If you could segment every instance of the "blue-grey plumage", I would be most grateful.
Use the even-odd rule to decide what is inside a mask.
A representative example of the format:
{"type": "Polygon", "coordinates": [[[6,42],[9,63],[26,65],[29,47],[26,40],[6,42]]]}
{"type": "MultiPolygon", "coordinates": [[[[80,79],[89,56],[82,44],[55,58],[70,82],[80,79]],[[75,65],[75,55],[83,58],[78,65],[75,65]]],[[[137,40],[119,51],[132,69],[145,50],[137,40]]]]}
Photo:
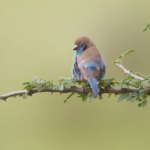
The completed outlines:
{"type": "Polygon", "coordinates": [[[74,54],[73,59],[73,63],[71,73],[72,73],[72,77],[77,80],[80,81],[84,80],[83,79],[83,76],[78,67],[77,62],[76,54],[74,54]]]}
{"type": "Polygon", "coordinates": [[[89,80],[87,81],[89,82],[93,92],[93,95],[96,97],[98,97],[98,92],[97,79],[93,77],[89,80]]]}
{"type": "Polygon", "coordinates": [[[81,80],[88,81],[92,89],[93,93],[93,94],[96,98],[98,95],[97,79],[98,80],[99,80],[103,79],[106,73],[106,64],[102,54],[99,52],[95,45],[88,37],[83,36],[76,39],[78,40],[75,41],[75,45],[73,50],[75,50],[75,53],[73,59],[72,73],[72,77],[78,80],[81,80]]]}

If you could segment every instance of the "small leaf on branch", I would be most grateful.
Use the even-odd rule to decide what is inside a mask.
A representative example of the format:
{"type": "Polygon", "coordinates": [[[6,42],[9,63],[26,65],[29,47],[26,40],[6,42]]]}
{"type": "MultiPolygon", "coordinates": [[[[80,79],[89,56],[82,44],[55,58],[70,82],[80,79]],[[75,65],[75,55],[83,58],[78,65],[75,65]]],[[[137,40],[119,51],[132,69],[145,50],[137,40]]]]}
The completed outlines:
{"type": "Polygon", "coordinates": [[[113,93],[108,93],[108,98],[110,98],[113,93]]]}
{"type": "Polygon", "coordinates": [[[146,29],[145,27],[143,31],[144,33],[145,31],[150,30],[150,23],[146,25],[146,29]]]}
{"type": "Polygon", "coordinates": [[[141,81],[141,84],[146,85],[149,83],[146,81],[141,81]]]}
{"type": "Polygon", "coordinates": [[[90,97],[89,98],[89,103],[91,103],[93,98],[92,96],[90,97]]]}
{"type": "Polygon", "coordinates": [[[125,99],[129,97],[131,95],[128,93],[124,93],[126,94],[123,94],[119,97],[117,102],[120,102],[125,99]]]}
{"type": "Polygon", "coordinates": [[[66,103],[68,99],[72,97],[75,93],[73,91],[64,101],[64,103],[66,103]]]}
{"type": "Polygon", "coordinates": [[[125,52],[121,55],[119,56],[117,60],[112,63],[114,64],[118,63],[121,64],[124,57],[128,54],[134,51],[136,51],[132,49],[130,50],[129,50],[125,52]]]}
{"type": "Polygon", "coordinates": [[[27,93],[25,93],[22,95],[25,100],[27,97],[27,93]]]}
{"type": "Polygon", "coordinates": [[[146,100],[142,101],[142,102],[138,104],[138,107],[140,107],[144,108],[147,104],[147,100],[146,100]]]}
{"type": "Polygon", "coordinates": [[[137,95],[137,93],[135,92],[130,95],[132,97],[136,97],[137,95]]]}

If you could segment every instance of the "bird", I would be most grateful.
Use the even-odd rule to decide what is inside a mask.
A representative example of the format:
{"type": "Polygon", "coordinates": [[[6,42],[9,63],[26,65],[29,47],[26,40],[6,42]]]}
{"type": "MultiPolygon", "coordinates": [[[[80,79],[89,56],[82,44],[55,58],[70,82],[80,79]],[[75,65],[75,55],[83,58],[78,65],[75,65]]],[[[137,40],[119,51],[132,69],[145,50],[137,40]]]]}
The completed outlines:
{"type": "MultiPolygon", "coordinates": [[[[96,46],[90,38],[86,36],[79,36],[75,41],[73,51],[74,49],[75,53],[73,57],[73,63],[71,72],[73,78],[79,81],[88,82],[89,82],[90,86],[91,86],[94,97],[98,97],[98,88],[97,81],[103,79],[106,73],[106,63],[103,56],[101,52],[99,52],[96,46]]],[[[83,86],[82,85],[84,91],[84,84],[83,86]]]]}

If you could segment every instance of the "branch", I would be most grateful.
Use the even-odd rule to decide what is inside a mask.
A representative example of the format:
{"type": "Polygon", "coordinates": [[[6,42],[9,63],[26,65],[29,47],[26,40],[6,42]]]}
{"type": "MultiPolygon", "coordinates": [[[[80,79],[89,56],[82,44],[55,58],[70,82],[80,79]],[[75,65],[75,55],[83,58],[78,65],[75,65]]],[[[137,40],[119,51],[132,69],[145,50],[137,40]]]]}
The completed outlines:
{"type": "MultiPolygon", "coordinates": [[[[10,97],[14,97],[20,95],[18,96],[23,96],[25,98],[28,96],[26,95],[32,96],[32,94],[43,92],[52,92],[50,93],[56,92],[61,94],[64,93],[71,93],[71,92],[79,94],[85,94],[92,93],[92,89],[90,88],[84,88],[84,92],[83,89],[76,86],[72,86],[63,88],[63,90],[58,88],[54,89],[55,88],[44,88],[43,90],[39,90],[42,86],[42,84],[47,85],[48,82],[37,79],[37,77],[35,77],[31,82],[31,83],[28,82],[23,84],[27,84],[27,86],[33,84],[33,87],[35,87],[36,84],[39,84],[37,85],[38,87],[36,88],[33,88],[29,90],[14,91],[10,93],[3,95],[0,96],[0,99],[5,100],[10,97]],[[27,94],[24,96],[22,95],[27,94]]],[[[115,95],[119,94],[128,93],[132,93],[136,92],[137,93],[139,92],[141,88],[140,87],[138,88],[132,87],[120,88],[112,87],[111,85],[107,85],[106,88],[100,88],[100,92],[97,94],[101,95],[107,93],[114,93],[115,95]]],[[[123,69],[126,74],[129,74],[136,79],[141,80],[145,80],[141,77],[137,76],[133,74],[120,64],[116,63],[116,65],[122,69],[123,69]]],[[[146,93],[148,96],[150,92],[150,89],[148,89],[146,93]]],[[[66,81],[69,79],[62,78],[60,80],[66,81]]],[[[52,82],[49,82],[49,87],[51,83],[52,82]]],[[[145,88],[146,90],[146,87],[145,88]]]]}
{"type": "Polygon", "coordinates": [[[122,70],[126,73],[124,74],[130,74],[131,76],[132,77],[139,80],[145,80],[143,78],[135,75],[126,69],[123,65],[116,63],[116,65],[122,69],[124,69],[122,70]]]}
{"type": "MultiPolygon", "coordinates": [[[[55,89],[55,90],[51,88],[47,88],[38,92],[39,88],[35,88],[29,91],[29,92],[26,90],[18,91],[14,91],[10,93],[3,95],[0,96],[0,99],[5,100],[10,97],[16,96],[19,95],[28,94],[26,95],[32,96],[32,94],[44,92],[49,92],[54,93],[52,92],[62,93],[60,94],[64,93],[68,93],[73,92],[79,94],[90,93],[92,92],[91,88],[86,88],[85,87],[84,92],[82,88],[79,88],[75,86],[71,87],[69,87],[62,89],[64,90],[55,89]]],[[[110,86],[106,88],[101,88],[99,93],[98,94],[100,95],[106,93],[114,93],[116,95],[120,93],[132,93],[137,92],[135,93],[139,92],[140,88],[136,88],[130,87],[120,89],[113,87],[110,86]]],[[[147,89],[147,94],[149,94],[150,92],[150,88],[148,91],[147,89]]]]}
{"type": "Polygon", "coordinates": [[[14,91],[10,93],[3,95],[0,96],[0,99],[5,100],[10,97],[16,96],[19,95],[28,94],[28,91],[26,90],[22,90],[20,91],[14,91]]]}

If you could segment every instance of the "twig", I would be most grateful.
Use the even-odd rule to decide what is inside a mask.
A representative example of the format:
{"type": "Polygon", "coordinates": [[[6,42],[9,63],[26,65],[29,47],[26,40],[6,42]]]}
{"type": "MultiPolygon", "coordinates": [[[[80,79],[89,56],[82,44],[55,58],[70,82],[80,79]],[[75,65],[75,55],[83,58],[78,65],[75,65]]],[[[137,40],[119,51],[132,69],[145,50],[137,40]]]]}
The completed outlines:
{"type": "Polygon", "coordinates": [[[145,80],[143,78],[133,74],[134,73],[129,73],[131,72],[127,70],[123,65],[116,63],[116,65],[122,69],[124,69],[122,70],[126,73],[124,74],[130,74],[132,78],[133,77],[136,79],[141,80],[145,80]]]}
{"type": "Polygon", "coordinates": [[[28,94],[28,91],[26,90],[22,90],[20,91],[14,91],[10,93],[3,95],[0,96],[0,99],[5,100],[10,97],[12,97],[18,95],[28,94]]]}

